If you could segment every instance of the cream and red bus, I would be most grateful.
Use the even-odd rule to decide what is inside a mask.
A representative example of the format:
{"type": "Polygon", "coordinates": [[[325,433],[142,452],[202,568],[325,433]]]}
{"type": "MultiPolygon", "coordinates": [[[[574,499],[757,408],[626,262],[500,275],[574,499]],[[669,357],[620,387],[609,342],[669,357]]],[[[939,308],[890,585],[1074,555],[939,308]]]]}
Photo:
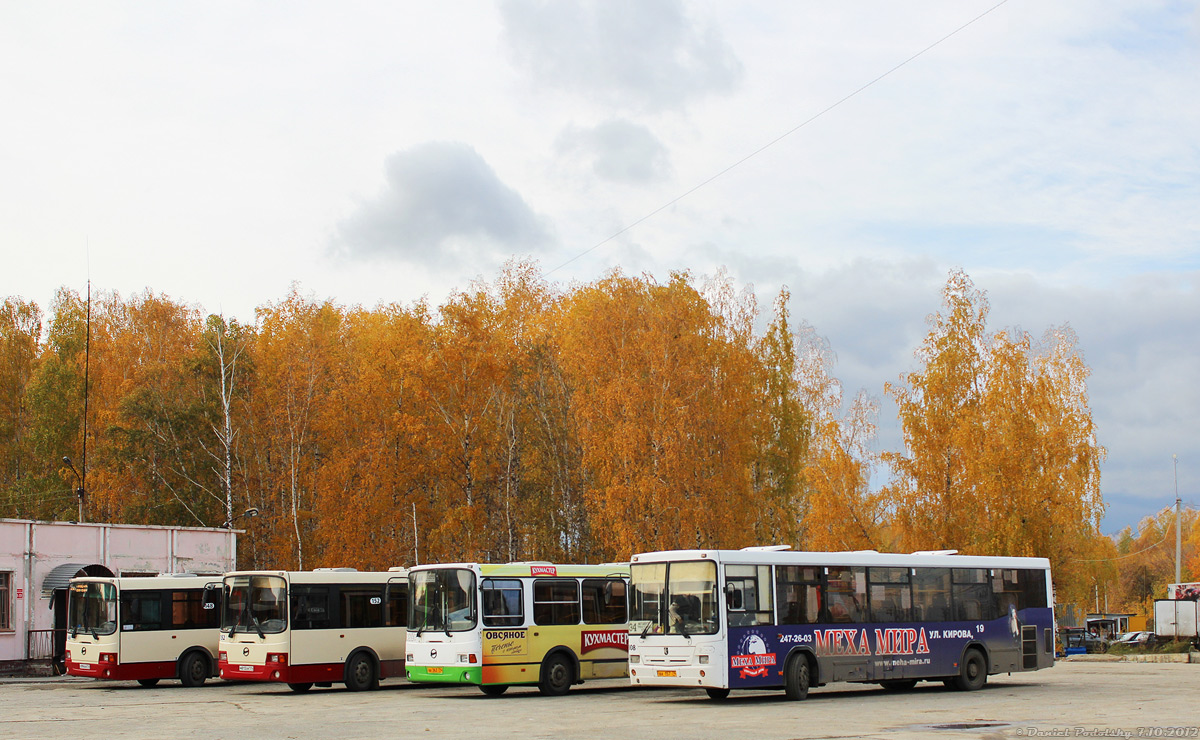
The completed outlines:
{"type": "Polygon", "coordinates": [[[505,564],[462,563],[419,566],[409,570],[410,606],[408,620],[407,676],[411,681],[477,685],[488,696],[498,696],[514,685],[536,685],[543,694],[560,695],[587,679],[627,677],[627,600],[629,564],[573,565],[520,562],[505,564]]]}
{"type": "Polygon", "coordinates": [[[285,683],[295,692],[339,682],[356,691],[377,688],[379,680],[404,674],[404,666],[408,584],[405,570],[396,568],[386,572],[359,572],[352,569],[337,568],[308,571],[248,571],[227,573],[224,578],[224,607],[220,630],[219,666],[221,678],[285,683]]]}
{"type": "Polygon", "coordinates": [[[216,675],[221,593],[219,578],[182,574],[150,577],[82,577],[71,580],[68,587],[68,636],[66,644],[66,668],[69,675],[116,680],[135,680],[148,688],[163,679],[178,679],[186,686],[197,686],[216,675]]]}

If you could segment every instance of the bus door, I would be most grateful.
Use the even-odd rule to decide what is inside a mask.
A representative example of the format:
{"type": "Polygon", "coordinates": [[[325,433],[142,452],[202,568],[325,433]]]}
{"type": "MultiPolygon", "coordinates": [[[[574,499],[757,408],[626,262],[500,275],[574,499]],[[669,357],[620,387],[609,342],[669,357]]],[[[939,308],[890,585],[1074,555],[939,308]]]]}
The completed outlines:
{"type": "Polygon", "coordinates": [[[831,566],[825,568],[826,620],[828,625],[817,638],[817,652],[828,656],[828,664],[831,674],[828,678],[822,677],[822,681],[864,681],[873,678],[872,658],[868,631],[870,627],[867,597],[866,568],[831,566]]]}

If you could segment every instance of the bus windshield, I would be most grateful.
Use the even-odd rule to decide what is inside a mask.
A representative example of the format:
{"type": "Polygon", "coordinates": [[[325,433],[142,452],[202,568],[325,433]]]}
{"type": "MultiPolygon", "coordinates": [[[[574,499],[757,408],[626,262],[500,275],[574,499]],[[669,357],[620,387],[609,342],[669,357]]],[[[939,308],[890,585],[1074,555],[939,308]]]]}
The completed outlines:
{"type": "Polygon", "coordinates": [[[662,563],[632,564],[631,579],[634,591],[632,609],[629,625],[630,632],[642,635],[653,634],[708,635],[717,633],[717,571],[715,562],[705,560],[662,563]]]}
{"type": "Polygon", "coordinates": [[[116,631],[117,617],[117,597],[115,585],[108,583],[87,582],[71,584],[69,592],[68,625],[72,638],[81,632],[95,636],[112,634],[116,631]]]}
{"type": "Polygon", "coordinates": [[[256,633],[261,637],[266,634],[283,632],[287,626],[287,592],[285,579],[279,576],[263,575],[240,575],[226,578],[224,584],[224,609],[221,630],[232,635],[238,631],[256,633]]]}
{"type": "Polygon", "coordinates": [[[477,612],[475,594],[475,575],[471,570],[446,568],[414,571],[409,574],[410,605],[407,628],[419,632],[429,630],[449,632],[471,630],[477,625],[477,612]]]}

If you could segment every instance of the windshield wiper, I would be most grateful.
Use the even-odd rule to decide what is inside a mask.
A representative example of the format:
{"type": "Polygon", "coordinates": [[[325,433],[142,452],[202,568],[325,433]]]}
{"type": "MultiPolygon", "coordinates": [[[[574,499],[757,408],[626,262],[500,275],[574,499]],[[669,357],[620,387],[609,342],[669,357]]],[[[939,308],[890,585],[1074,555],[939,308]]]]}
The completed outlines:
{"type": "Polygon", "coordinates": [[[262,629],[259,622],[253,614],[249,614],[250,618],[256,631],[261,639],[265,639],[265,634],[262,629]]]}
{"type": "Polygon", "coordinates": [[[653,620],[647,620],[647,623],[645,627],[642,631],[640,635],[641,638],[645,638],[653,624],[653,620]]]}

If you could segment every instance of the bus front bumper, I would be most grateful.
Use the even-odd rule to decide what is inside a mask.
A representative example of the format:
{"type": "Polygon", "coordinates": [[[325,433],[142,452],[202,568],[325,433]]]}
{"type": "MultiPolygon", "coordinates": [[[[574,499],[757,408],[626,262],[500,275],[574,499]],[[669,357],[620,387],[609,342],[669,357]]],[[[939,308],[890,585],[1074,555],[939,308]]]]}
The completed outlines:
{"type": "Polygon", "coordinates": [[[109,662],[84,662],[72,660],[66,660],[66,671],[67,675],[113,680],[134,680],[176,677],[176,665],[174,661],[165,662],[124,664],[109,662]]]}
{"type": "Polygon", "coordinates": [[[408,679],[415,682],[462,684],[471,684],[478,685],[482,684],[482,669],[480,665],[470,666],[414,666],[410,665],[405,667],[408,679]]]}
{"type": "Polygon", "coordinates": [[[630,684],[636,686],[715,687],[719,687],[722,681],[718,671],[706,667],[679,665],[670,667],[642,664],[630,666],[630,684]]]}

